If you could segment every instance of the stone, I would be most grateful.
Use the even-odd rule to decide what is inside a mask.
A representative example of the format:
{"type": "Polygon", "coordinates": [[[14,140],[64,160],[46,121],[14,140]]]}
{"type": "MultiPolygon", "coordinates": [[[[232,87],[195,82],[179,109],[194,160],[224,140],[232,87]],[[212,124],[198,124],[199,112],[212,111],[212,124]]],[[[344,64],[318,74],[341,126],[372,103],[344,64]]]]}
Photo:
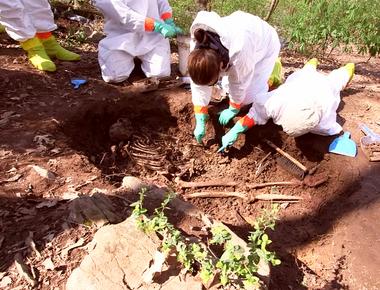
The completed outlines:
{"type": "Polygon", "coordinates": [[[137,289],[142,290],[147,289],[151,290],[155,289],[170,290],[185,289],[198,290],[202,290],[202,284],[190,275],[183,276],[179,276],[178,269],[167,269],[160,279],[160,283],[155,282],[151,284],[144,283],[143,278],[143,273],[150,267],[155,254],[161,243],[155,235],[151,236],[136,228],[134,218],[130,217],[123,222],[118,224],[105,226],[98,230],[92,242],[95,246],[84,259],[78,268],[73,271],[68,280],[66,286],[66,290],[100,290],[109,289],[116,290],[137,289]]]}

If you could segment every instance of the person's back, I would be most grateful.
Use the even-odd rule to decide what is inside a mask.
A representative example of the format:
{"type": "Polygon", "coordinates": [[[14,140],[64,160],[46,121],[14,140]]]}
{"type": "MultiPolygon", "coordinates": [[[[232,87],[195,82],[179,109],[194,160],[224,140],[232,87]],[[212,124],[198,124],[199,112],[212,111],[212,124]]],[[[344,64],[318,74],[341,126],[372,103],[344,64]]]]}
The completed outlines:
{"type": "MultiPolygon", "coordinates": [[[[231,40],[239,39],[243,42],[249,42],[251,47],[255,48],[253,52],[255,55],[255,59],[260,59],[260,56],[265,54],[268,43],[271,39],[273,33],[277,34],[274,29],[270,24],[263,20],[259,17],[242,11],[236,11],[229,15],[221,18],[226,28],[227,27],[233,28],[229,30],[231,40]]],[[[240,45],[237,42],[236,45],[240,45]]]]}
{"type": "Polygon", "coordinates": [[[268,117],[272,118],[275,123],[282,126],[284,131],[288,134],[295,137],[308,133],[313,133],[321,135],[333,135],[339,133],[342,129],[340,125],[336,122],[336,111],[340,102],[340,89],[342,89],[342,84],[346,84],[349,78],[347,71],[343,68],[335,70],[328,75],[316,71],[316,68],[307,64],[304,68],[290,75],[284,84],[277,89],[268,93],[268,100],[265,104],[268,117]],[[339,86],[339,90],[335,89],[339,86]]]}

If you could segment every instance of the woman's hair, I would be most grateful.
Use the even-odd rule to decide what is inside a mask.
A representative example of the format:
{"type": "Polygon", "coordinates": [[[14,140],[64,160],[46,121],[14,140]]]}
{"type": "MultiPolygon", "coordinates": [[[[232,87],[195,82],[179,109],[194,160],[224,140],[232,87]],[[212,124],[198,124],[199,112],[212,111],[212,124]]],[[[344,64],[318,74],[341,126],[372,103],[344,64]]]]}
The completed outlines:
{"type": "Polygon", "coordinates": [[[188,71],[190,76],[194,83],[201,85],[209,85],[214,83],[219,79],[220,70],[222,59],[219,53],[214,49],[210,48],[209,43],[209,37],[207,33],[202,29],[197,29],[194,33],[194,37],[196,41],[196,46],[194,50],[190,53],[188,60],[188,71]]]}

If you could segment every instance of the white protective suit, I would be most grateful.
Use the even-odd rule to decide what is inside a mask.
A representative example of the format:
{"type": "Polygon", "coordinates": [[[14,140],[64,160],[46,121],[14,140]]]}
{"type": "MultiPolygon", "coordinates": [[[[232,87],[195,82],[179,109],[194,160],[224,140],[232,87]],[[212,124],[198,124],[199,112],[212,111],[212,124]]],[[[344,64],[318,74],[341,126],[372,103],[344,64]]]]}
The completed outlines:
{"type": "Polygon", "coordinates": [[[286,82],[276,89],[268,93],[268,99],[265,106],[268,117],[273,119],[274,123],[283,127],[284,132],[292,136],[296,137],[310,132],[321,135],[335,135],[342,131],[342,127],[336,122],[337,115],[336,111],[341,100],[340,96],[340,92],[346,85],[349,80],[349,73],[344,67],[333,71],[327,75],[317,72],[315,68],[307,64],[304,68],[294,73],[287,78],[286,82]]]}
{"type": "Polygon", "coordinates": [[[5,28],[8,35],[13,39],[17,41],[22,42],[35,37],[36,33],[50,32],[56,29],[57,27],[54,21],[54,16],[49,3],[47,0],[0,0],[0,22],[5,28]]]}
{"type": "Polygon", "coordinates": [[[96,0],[95,5],[103,12],[105,19],[105,24],[104,29],[106,36],[99,44],[99,62],[101,69],[103,79],[107,82],[122,82],[128,78],[134,67],[134,58],[137,57],[142,60],[142,69],[147,77],[156,76],[170,76],[170,51],[169,40],[164,38],[160,33],[145,31],[145,20],[147,16],[156,20],[160,20],[162,15],[172,11],[167,0],[96,0]]]}
{"type": "MultiPolygon", "coordinates": [[[[226,17],[221,17],[214,12],[201,11],[197,15],[190,29],[192,41],[191,39],[190,49],[191,51],[195,48],[194,31],[198,28],[217,33],[220,37],[221,42],[229,51],[230,64],[231,66],[225,73],[224,79],[228,78],[229,93],[230,101],[236,104],[242,105],[253,104],[248,114],[248,116],[254,120],[256,124],[263,124],[267,121],[265,111],[263,106],[266,100],[268,89],[268,80],[274,67],[275,61],[279,54],[280,48],[280,42],[277,33],[273,27],[258,17],[241,11],[237,11],[226,17]]],[[[194,106],[208,106],[212,92],[212,86],[199,86],[191,81],[192,99],[194,106]]]]}

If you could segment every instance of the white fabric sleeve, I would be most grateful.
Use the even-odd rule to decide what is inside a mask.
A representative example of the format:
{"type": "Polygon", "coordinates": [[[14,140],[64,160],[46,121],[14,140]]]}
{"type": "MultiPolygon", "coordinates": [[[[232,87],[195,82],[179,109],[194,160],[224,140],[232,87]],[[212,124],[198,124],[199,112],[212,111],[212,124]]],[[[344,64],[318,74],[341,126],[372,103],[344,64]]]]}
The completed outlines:
{"type": "Polygon", "coordinates": [[[211,98],[212,92],[212,86],[202,86],[195,84],[192,80],[191,83],[191,87],[192,97],[192,101],[194,106],[207,106],[209,103],[211,98]]]}
{"type": "MultiPolygon", "coordinates": [[[[247,54],[248,50],[247,46],[243,48],[238,54],[239,55],[234,56],[235,60],[232,61],[232,65],[228,72],[229,91],[230,95],[230,101],[237,104],[242,104],[246,96],[246,92],[254,74],[254,67],[251,62],[246,61],[253,57],[247,54]]],[[[254,51],[254,47],[251,47],[252,51],[254,51]]]]}
{"type": "Polygon", "coordinates": [[[94,3],[103,13],[107,17],[111,19],[118,19],[118,21],[126,26],[126,29],[133,31],[145,31],[145,16],[138,13],[132,9],[127,6],[123,0],[99,0],[94,3]]]}
{"type": "Polygon", "coordinates": [[[158,0],[157,2],[158,4],[160,17],[163,13],[171,12],[169,13],[172,13],[172,9],[167,0],[158,0]]]}

